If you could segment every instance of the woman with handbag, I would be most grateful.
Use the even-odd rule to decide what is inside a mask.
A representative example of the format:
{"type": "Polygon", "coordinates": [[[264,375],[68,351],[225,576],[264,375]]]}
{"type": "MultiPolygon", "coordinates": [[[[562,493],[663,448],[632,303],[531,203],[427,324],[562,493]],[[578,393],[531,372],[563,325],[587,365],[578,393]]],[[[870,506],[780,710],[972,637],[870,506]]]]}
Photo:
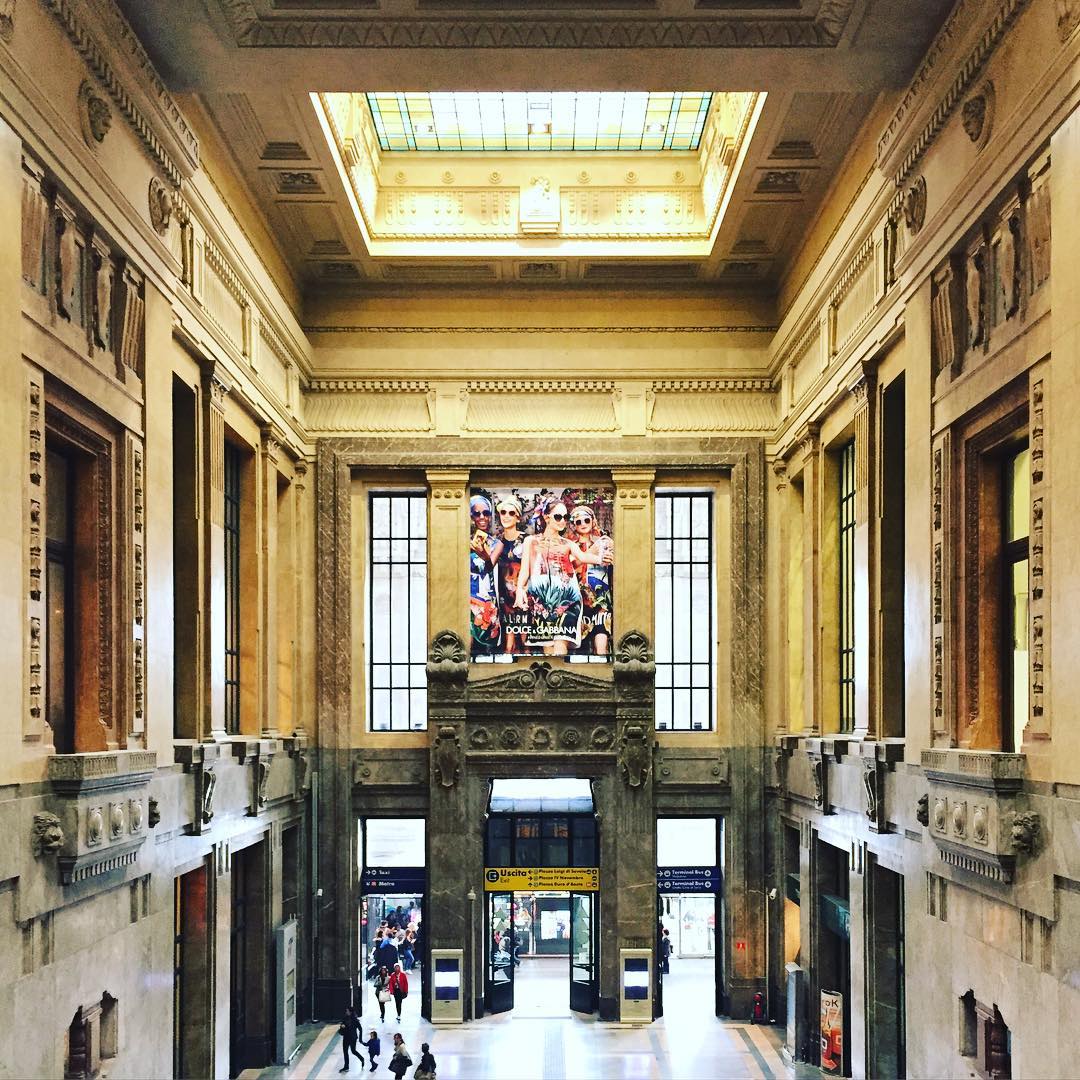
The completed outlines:
{"type": "Polygon", "coordinates": [[[400,964],[395,964],[394,969],[389,978],[388,987],[395,1001],[397,1018],[400,1023],[402,1003],[407,996],[409,989],[408,978],[400,964]]]}
{"type": "Polygon", "coordinates": [[[419,1064],[414,1076],[415,1080],[436,1080],[436,1062],[434,1056],[431,1054],[429,1044],[425,1042],[421,1044],[421,1056],[419,1064]]]}
{"type": "Polygon", "coordinates": [[[385,1023],[385,1014],[386,1004],[391,1000],[390,981],[390,976],[385,966],[382,966],[375,977],[373,984],[380,1012],[381,1021],[385,1023]]]}
{"type": "Polygon", "coordinates": [[[399,1080],[404,1076],[413,1063],[400,1033],[394,1033],[394,1049],[387,1067],[394,1075],[399,1080]]]}

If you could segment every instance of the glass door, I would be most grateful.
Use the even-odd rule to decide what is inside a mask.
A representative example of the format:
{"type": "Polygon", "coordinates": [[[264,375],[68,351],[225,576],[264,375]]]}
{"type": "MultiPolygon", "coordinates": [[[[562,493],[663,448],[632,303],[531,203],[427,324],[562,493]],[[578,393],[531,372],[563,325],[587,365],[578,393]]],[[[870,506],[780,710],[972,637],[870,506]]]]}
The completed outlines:
{"type": "Polygon", "coordinates": [[[513,916],[514,902],[513,893],[489,893],[488,913],[487,956],[488,1009],[494,1013],[513,1010],[514,995],[513,916]]]}
{"type": "Polygon", "coordinates": [[[596,929],[593,913],[593,893],[570,893],[570,1006],[573,1011],[592,1013],[596,1010],[598,993],[597,980],[596,929]]]}

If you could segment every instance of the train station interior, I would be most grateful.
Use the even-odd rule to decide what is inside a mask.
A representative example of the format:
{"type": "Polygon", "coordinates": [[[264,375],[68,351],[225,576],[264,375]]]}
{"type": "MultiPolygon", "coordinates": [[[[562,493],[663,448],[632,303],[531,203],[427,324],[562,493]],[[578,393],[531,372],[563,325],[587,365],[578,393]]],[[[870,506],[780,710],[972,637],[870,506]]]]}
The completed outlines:
{"type": "Polygon", "coordinates": [[[0,435],[0,672],[12,710],[0,727],[0,1078],[327,1078],[345,1073],[456,1080],[730,1077],[1065,1077],[1080,1056],[1080,722],[1056,711],[1080,695],[1072,585],[1080,582],[1080,428],[1064,415],[1080,383],[1080,245],[1069,241],[1080,183],[1080,0],[155,0],[0,0],[0,300],[5,354],[0,435]]]}

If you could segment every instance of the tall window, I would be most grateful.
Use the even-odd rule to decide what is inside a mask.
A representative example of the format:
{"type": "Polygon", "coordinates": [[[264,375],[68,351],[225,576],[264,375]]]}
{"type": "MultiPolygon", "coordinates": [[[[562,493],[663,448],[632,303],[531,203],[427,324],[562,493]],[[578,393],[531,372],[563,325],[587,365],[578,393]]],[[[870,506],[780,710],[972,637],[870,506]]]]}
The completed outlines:
{"type": "Polygon", "coordinates": [[[225,616],[225,707],[224,718],[225,730],[232,735],[240,732],[240,546],[242,451],[226,441],[224,449],[224,508],[225,616]]]}
{"type": "Polygon", "coordinates": [[[881,578],[881,698],[882,734],[887,737],[901,737],[905,731],[905,662],[904,639],[905,566],[905,448],[906,434],[905,375],[901,374],[885,388],[882,397],[881,422],[881,513],[879,527],[879,539],[881,578]]]}
{"type": "Polygon", "coordinates": [[[712,501],[709,493],[657,493],[655,501],[655,589],[656,729],[661,730],[711,730],[713,726],[714,630],[712,560],[712,501]]]}
{"type": "Polygon", "coordinates": [[[1028,633],[1030,472],[1030,450],[1026,447],[1007,456],[1004,462],[1003,488],[1004,516],[1003,554],[1004,558],[1004,607],[1005,655],[1002,670],[1005,674],[1004,714],[1003,723],[1004,749],[1019,750],[1023,742],[1023,734],[1028,718],[1028,670],[1029,656],[1028,633]]]}
{"type": "Polygon", "coordinates": [[[369,729],[375,731],[418,731],[427,729],[426,651],[427,641],[427,517],[426,496],[420,493],[372,493],[369,509],[370,527],[368,621],[369,729]]]}
{"type": "Polygon", "coordinates": [[[839,455],[839,630],[838,652],[839,664],[839,728],[841,732],[853,731],[855,719],[855,659],[854,604],[855,476],[855,445],[853,440],[842,448],[839,455]]]}
{"type": "Polygon", "coordinates": [[[76,620],[75,605],[75,563],[74,518],[75,471],[71,457],[52,448],[46,448],[46,673],[46,714],[57,753],[75,753],[75,711],[74,693],[75,671],[74,630],[76,620]]]}

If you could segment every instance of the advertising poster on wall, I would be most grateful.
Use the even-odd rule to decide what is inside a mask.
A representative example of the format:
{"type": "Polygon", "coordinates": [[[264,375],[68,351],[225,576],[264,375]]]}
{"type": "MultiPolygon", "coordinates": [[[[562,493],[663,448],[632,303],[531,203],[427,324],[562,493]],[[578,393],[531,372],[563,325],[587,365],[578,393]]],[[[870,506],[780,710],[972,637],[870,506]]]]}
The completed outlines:
{"type": "Polygon", "coordinates": [[[469,544],[471,656],[476,659],[538,655],[607,656],[611,645],[615,552],[613,534],[613,493],[609,489],[555,486],[534,490],[473,488],[468,499],[471,525],[469,544]]]}
{"type": "Polygon", "coordinates": [[[820,1067],[823,1072],[840,1075],[843,1070],[843,998],[838,991],[821,990],[820,1021],[821,1047],[820,1067]]]}

